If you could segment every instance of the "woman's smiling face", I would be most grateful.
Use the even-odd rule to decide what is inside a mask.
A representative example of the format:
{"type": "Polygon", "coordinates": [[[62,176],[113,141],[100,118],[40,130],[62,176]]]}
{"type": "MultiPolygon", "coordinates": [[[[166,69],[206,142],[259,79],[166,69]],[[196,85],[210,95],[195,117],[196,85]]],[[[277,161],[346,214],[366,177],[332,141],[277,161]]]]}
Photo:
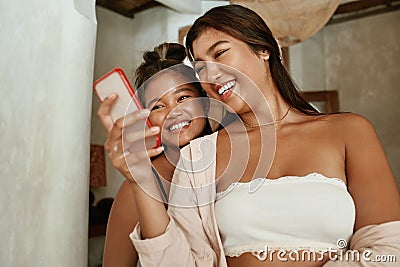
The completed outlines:
{"type": "Polygon", "coordinates": [[[161,135],[163,144],[173,146],[177,146],[181,147],[187,144],[193,139],[201,135],[206,125],[206,112],[204,103],[204,99],[200,97],[200,93],[193,83],[195,81],[191,81],[185,75],[173,70],[168,70],[155,77],[146,84],[145,93],[145,106],[151,110],[149,118],[153,125],[161,127],[161,135]]]}
{"type": "Polygon", "coordinates": [[[268,64],[266,64],[269,54],[267,51],[256,53],[244,42],[234,38],[227,33],[210,28],[201,33],[193,42],[193,56],[195,60],[194,65],[195,70],[198,74],[201,81],[206,83],[203,86],[209,96],[225,103],[237,113],[245,112],[248,108],[246,102],[253,93],[248,90],[249,86],[254,87],[256,86],[262,90],[265,85],[268,78],[266,68],[268,64]]]}

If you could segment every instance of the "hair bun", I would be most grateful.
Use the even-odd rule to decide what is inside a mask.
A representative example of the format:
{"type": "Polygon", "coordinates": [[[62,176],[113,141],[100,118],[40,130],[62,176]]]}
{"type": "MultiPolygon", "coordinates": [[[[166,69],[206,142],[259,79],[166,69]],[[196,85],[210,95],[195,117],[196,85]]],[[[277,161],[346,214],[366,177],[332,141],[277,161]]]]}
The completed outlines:
{"type": "Polygon", "coordinates": [[[185,48],[184,46],[176,43],[170,43],[166,54],[166,59],[175,59],[175,60],[183,62],[186,57],[186,53],[185,48]]]}
{"type": "Polygon", "coordinates": [[[143,59],[144,59],[146,63],[151,64],[156,63],[154,62],[160,61],[160,56],[156,53],[158,52],[152,51],[148,51],[143,54],[143,59]]]}
{"type": "Polygon", "coordinates": [[[153,64],[159,62],[157,61],[161,61],[172,60],[182,62],[186,58],[186,54],[185,47],[182,45],[175,43],[163,43],[156,47],[155,47],[153,51],[148,51],[144,53],[143,58],[144,59],[146,63],[153,64]]]}

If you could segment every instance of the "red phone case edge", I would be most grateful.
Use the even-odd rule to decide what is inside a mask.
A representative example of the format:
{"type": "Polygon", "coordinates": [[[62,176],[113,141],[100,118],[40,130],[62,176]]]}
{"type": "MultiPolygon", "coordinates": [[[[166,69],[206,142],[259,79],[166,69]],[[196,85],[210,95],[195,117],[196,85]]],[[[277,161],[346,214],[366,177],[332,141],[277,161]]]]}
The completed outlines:
{"type": "MultiPolygon", "coordinates": [[[[93,89],[95,92],[98,98],[101,102],[103,101],[100,97],[96,89],[96,85],[104,79],[113,73],[116,72],[120,75],[129,93],[137,106],[138,106],[139,110],[142,110],[143,108],[142,104],[136,96],[135,92],[129,82],[124,72],[121,68],[114,68],[102,76],[98,79],[94,81],[93,85],[93,89]]],[[[158,135],[154,135],[154,136],[156,140],[156,145],[154,148],[160,147],[161,145],[161,140],[159,136],[158,135]]],[[[152,125],[149,119],[147,117],[146,122],[147,126],[151,129],[152,125]]]]}

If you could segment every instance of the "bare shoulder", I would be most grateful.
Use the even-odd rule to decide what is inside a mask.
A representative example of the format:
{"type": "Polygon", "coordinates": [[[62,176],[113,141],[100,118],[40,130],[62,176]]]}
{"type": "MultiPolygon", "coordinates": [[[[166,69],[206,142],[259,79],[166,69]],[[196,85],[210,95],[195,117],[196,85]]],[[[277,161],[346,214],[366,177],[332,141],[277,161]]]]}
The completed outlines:
{"type": "Polygon", "coordinates": [[[370,123],[367,118],[361,115],[353,113],[336,113],[332,114],[322,115],[323,119],[328,121],[338,126],[347,126],[351,127],[356,126],[365,126],[370,125],[370,123]]]}
{"type": "Polygon", "coordinates": [[[111,212],[115,215],[115,213],[122,214],[126,213],[127,210],[131,211],[135,211],[135,199],[131,185],[127,180],[124,180],[121,184],[119,189],[115,197],[111,212]]]}
{"type": "Polygon", "coordinates": [[[373,126],[369,120],[363,116],[358,114],[350,113],[339,113],[335,114],[324,115],[323,119],[329,122],[329,127],[335,130],[335,132],[340,134],[348,140],[355,138],[361,134],[363,135],[367,134],[371,134],[375,135],[375,131],[373,126]]]}
{"type": "MultiPolygon", "coordinates": [[[[354,159],[350,161],[353,162],[356,157],[358,161],[365,157],[361,152],[369,154],[370,153],[375,153],[381,155],[381,158],[387,159],[376,131],[371,122],[365,117],[361,115],[352,113],[341,113],[339,114],[331,114],[326,116],[328,121],[330,121],[329,125],[329,129],[334,135],[340,139],[344,146],[346,154],[346,165],[350,163],[349,159],[354,159]]],[[[369,160],[364,162],[364,164],[369,164],[366,162],[372,162],[369,160]]]]}
{"type": "Polygon", "coordinates": [[[133,192],[132,189],[130,182],[126,180],[124,180],[121,184],[119,189],[118,194],[129,195],[129,196],[133,196],[133,192]]]}

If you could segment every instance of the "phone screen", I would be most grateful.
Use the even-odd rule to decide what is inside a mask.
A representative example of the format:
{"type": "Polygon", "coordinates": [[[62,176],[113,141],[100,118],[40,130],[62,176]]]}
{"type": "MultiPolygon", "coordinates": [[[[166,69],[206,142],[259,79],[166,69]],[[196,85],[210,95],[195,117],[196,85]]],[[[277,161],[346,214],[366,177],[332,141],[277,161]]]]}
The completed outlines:
{"type": "MultiPolygon", "coordinates": [[[[114,122],[118,119],[126,115],[143,108],[140,102],[137,98],[134,91],[131,86],[123,71],[117,68],[118,69],[114,69],[95,81],[94,88],[100,100],[104,101],[105,98],[113,93],[117,93],[118,97],[114,103],[111,112],[111,116],[114,122]]],[[[155,136],[151,138],[146,138],[146,148],[153,148],[157,147],[161,145],[161,141],[159,136],[155,136]]],[[[128,129],[133,130],[141,130],[136,126],[133,125],[128,129]]],[[[151,122],[147,119],[146,121],[147,127],[152,127],[151,122]]]]}

